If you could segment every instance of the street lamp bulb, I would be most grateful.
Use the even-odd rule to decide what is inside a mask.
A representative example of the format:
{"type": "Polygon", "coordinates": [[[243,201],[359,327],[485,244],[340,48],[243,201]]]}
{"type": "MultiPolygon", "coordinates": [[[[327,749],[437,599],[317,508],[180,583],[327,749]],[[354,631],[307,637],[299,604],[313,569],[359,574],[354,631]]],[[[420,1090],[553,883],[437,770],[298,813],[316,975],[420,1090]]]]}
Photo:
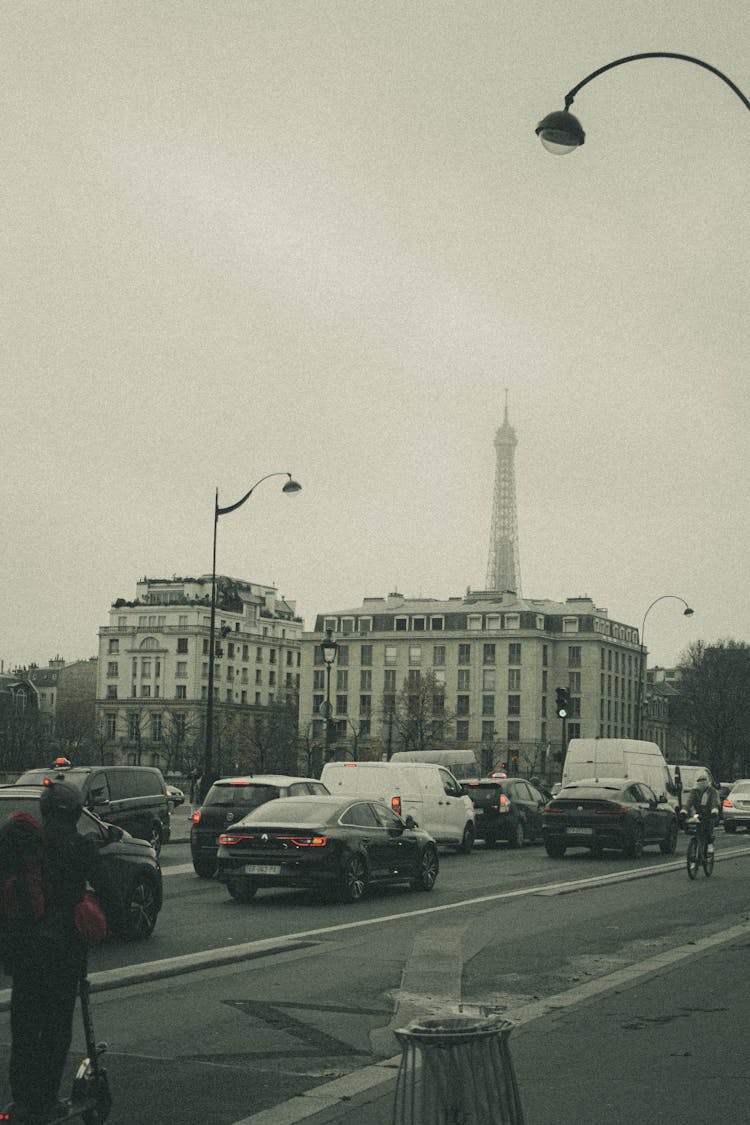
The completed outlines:
{"type": "Polygon", "coordinates": [[[546,150],[555,155],[563,155],[573,151],[585,142],[585,133],[578,119],[566,110],[549,113],[538,125],[535,131],[546,150]]]}
{"type": "Polygon", "coordinates": [[[301,484],[290,476],[288,480],[283,486],[282,491],[287,494],[294,494],[302,490],[301,484]]]}
{"type": "Polygon", "coordinates": [[[694,611],[691,607],[687,606],[683,612],[684,617],[685,616],[692,616],[694,612],[694,611]]]}

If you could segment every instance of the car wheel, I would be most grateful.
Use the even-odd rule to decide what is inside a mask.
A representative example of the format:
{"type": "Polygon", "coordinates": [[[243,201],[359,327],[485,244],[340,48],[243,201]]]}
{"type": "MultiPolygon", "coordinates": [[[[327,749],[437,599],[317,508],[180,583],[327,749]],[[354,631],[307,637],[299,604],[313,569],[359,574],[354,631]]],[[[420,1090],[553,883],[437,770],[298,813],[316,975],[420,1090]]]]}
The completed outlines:
{"type": "Polygon", "coordinates": [[[549,857],[554,858],[560,858],[564,856],[566,849],[566,845],[550,842],[549,841],[545,843],[545,849],[549,857]]]}
{"type": "Polygon", "coordinates": [[[158,856],[160,853],[162,845],[162,827],[160,823],[156,822],[152,825],[149,837],[149,843],[158,856]]]}
{"type": "Polygon", "coordinates": [[[203,858],[193,857],[193,866],[196,873],[201,879],[212,879],[215,873],[217,866],[215,858],[203,858]]]}
{"type": "Polygon", "coordinates": [[[431,891],[434,885],[439,871],[439,860],[437,850],[431,845],[427,845],[423,851],[419,861],[419,868],[417,876],[410,883],[412,889],[423,891],[431,891]]]}
{"type": "Polygon", "coordinates": [[[623,848],[623,855],[628,858],[633,859],[638,859],[643,855],[644,839],[644,832],[642,824],[636,824],[634,828],[633,837],[629,844],[623,848]]]}
{"type": "Polygon", "coordinates": [[[368,874],[366,862],[362,856],[354,855],[348,859],[344,867],[339,884],[339,896],[342,901],[349,902],[355,902],[360,900],[366,892],[368,884],[368,874]]]}
{"type": "Polygon", "coordinates": [[[675,853],[676,849],[678,832],[676,822],[673,822],[670,827],[668,835],[666,839],[660,842],[660,849],[663,855],[670,855],[675,853]]]}
{"type": "Polygon", "coordinates": [[[736,824],[724,821],[724,829],[725,833],[732,834],[736,832],[736,824]]]}
{"type": "Polygon", "coordinates": [[[522,821],[518,820],[513,828],[509,841],[511,848],[518,849],[522,848],[525,838],[524,826],[522,821]]]}
{"type": "Polygon", "coordinates": [[[475,839],[475,829],[473,824],[467,823],[464,830],[461,842],[457,850],[463,854],[467,855],[472,851],[475,839]]]}
{"type": "Polygon", "coordinates": [[[133,881],[124,903],[124,915],[123,936],[129,941],[142,940],[150,936],[154,929],[159,911],[158,902],[158,893],[153,878],[143,875],[133,881]]]}
{"type": "Polygon", "coordinates": [[[257,892],[257,884],[249,879],[241,878],[227,880],[227,890],[232,899],[241,903],[249,903],[255,896],[257,892]]]}

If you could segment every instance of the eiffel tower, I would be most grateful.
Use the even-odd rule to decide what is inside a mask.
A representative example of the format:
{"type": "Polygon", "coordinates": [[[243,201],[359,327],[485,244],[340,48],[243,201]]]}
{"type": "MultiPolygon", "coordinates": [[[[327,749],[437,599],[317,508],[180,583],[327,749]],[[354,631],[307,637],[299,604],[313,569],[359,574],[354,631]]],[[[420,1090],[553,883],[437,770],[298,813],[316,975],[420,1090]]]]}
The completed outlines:
{"type": "Polygon", "coordinates": [[[502,426],[497,429],[494,440],[496,455],[496,469],[486,584],[488,590],[514,593],[521,597],[521,586],[518,539],[514,459],[517,437],[508,420],[508,392],[506,389],[504,419],[502,426]]]}

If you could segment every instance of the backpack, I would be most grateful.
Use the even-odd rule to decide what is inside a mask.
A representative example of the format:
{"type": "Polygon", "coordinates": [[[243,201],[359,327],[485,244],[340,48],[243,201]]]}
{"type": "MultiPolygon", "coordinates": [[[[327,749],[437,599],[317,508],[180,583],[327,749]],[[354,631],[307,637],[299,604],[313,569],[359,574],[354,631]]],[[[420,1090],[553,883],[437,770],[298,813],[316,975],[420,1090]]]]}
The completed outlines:
{"type": "Polygon", "coordinates": [[[45,905],[42,871],[42,859],[44,851],[44,829],[29,813],[16,812],[0,830],[0,931],[5,939],[24,934],[44,918],[45,905]]]}

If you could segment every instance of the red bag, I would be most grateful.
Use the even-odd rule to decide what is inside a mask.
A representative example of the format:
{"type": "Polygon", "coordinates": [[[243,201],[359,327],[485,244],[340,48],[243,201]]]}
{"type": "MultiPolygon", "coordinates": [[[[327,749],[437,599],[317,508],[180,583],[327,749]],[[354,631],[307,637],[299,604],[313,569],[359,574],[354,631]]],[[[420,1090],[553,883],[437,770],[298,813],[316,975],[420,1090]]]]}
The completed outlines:
{"type": "Polygon", "coordinates": [[[99,945],[107,935],[107,921],[103,910],[94,893],[90,890],[86,890],[83,897],[76,905],[74,911],[74,925],[79,938],[87,945],[99,945]]]}

